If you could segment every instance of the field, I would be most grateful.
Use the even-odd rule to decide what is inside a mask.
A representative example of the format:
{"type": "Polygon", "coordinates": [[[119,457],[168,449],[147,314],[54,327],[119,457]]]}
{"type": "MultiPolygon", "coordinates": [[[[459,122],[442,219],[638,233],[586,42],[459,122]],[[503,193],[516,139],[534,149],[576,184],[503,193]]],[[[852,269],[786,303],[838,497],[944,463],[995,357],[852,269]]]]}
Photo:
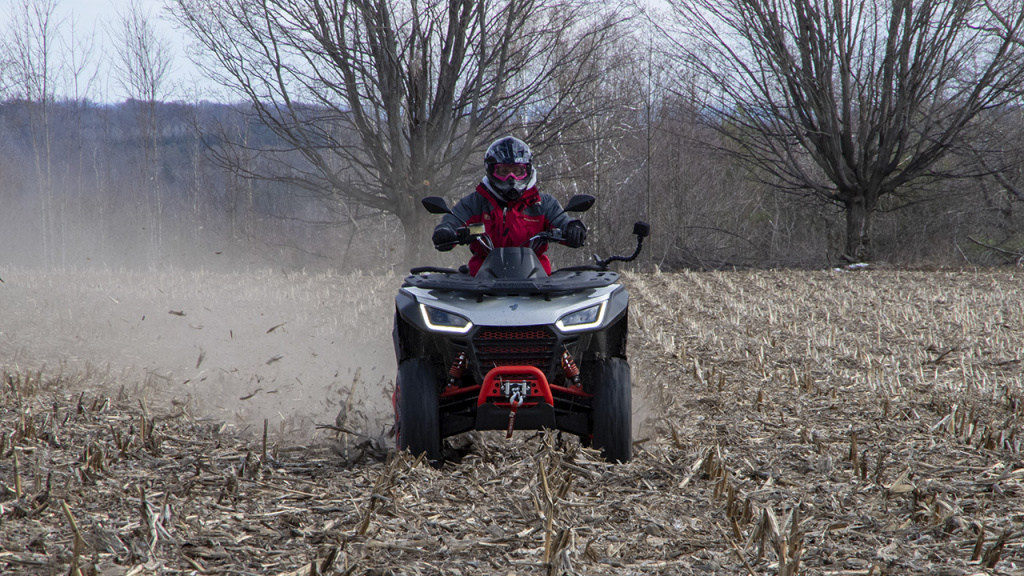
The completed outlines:
{"type": "Polygon", "coordinates": [[[952,271],[848,270],[625,274],[631,297],[630,359],[633,369],[635,459],[627,465],[609,466],[573,439],[551,434],[482,434],[460,438],[452,447],[453,461],[437,470],[406,454],[393,454],[389,426],[393,363],[390,327],[398,276],[202,272],[49,274],[0,268],[0,574],[255,574],[275,576],[317,574],[745,574],[749,575],[1024,574],[1024,275],[1020,268],[952,271]]]}

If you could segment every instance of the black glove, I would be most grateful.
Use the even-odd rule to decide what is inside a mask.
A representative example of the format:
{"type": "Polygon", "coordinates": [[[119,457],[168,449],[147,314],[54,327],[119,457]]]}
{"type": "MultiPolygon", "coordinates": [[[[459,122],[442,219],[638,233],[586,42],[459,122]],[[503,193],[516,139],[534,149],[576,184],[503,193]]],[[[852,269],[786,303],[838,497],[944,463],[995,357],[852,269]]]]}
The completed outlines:
{"type": "Polygon", "coordinates": [[[459,239],[457,232],[449,226],[441,224],[437,226],[434,231],[432,237],[432,241],[436,249],[443,251],[447,251],[451,250],[459,239]]]}
{"type": "Polygon", "coordinates": [[[585,225],[579,220],[572,220],[563,228],[564,244],[572,248],[578,248],[583,246],[586,240],[587,232],[585,225]]]}

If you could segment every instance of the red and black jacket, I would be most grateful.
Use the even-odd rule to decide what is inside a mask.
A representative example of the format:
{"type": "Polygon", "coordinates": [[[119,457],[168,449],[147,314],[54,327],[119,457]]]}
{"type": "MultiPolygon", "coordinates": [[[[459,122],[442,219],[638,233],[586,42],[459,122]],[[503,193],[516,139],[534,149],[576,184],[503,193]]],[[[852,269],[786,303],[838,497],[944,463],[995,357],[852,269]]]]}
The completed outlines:
{"type": "MultiPolygon", "coordinates": [[[[482,181],[477,187],[475,192],[460,200],[452,209],[454,216],[445,214],[439,226],[449,226],[454,229],[460,226],[460,219],[467,224],[482,223],[495,248],[504,247],[527,247],[530,238],[540,232],[556,228],[562,229],[571,219],[562,209],[558,201],[548,194],[541,194],[535,186],[526,190],[520,198],[506,205],[497,199],[482,181]]],[[[476,275],[487,252],[477,242],[470,245],[473,254],[468,264],[470,275],[476,275]]],[[[551,271],[550,259],[544,254],[548,247],[543,243],[536,251],[543,267],[549,275],[551,271]]]]}

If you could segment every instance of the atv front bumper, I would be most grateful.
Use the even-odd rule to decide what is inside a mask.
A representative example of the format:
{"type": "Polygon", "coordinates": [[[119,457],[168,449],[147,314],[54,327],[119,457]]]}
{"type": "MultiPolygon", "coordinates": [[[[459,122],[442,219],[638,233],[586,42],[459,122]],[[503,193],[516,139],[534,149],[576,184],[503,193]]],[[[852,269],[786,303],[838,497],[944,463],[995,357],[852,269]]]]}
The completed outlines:
{"type": "Polygon", "coordinates": [[[550,384],[542,371],[534,366],[502,366],[491,369],[487,374],[482,385],[462,388],[449,387],[441,393],[441,402],[450,406],[466,405],[469,398],[475,397],[475,409],[447,412],[442,422],[442,436],[470,430],[536,430],[544,428],[559,429],[581,434],[586,433],[588,424],[587,413],[578,411],[556,410],[555,406],[562,403],[564,398],[571,398],[577,402],[589,402],[591,397],[578,386],[566,387],[550,384]]]}

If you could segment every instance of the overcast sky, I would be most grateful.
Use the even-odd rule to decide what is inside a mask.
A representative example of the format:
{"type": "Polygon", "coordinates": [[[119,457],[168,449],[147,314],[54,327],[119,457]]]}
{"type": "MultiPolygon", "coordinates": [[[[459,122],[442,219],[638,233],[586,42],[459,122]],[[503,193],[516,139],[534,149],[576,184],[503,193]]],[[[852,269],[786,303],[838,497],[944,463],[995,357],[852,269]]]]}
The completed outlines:
{"type": "MultiPolygon", "coordinates": [[[[75,12],[83,24],[89,24],[95,20],[106,18],[111,19],[115,17],[118,10],[124,11],[129,4],[128,0],[58,0],[60,9],[75,12]]],[[[140,0],[142,8],[155,16],[163,6],[163,0],[140,0]]]]}
{"type": "MultiPolygon", "coordinates": [[[[94,52],[102,60],[109,60],[115,57],[115,50],[107,44],[108,27],[117,21],[119,13],[127,13],[130,0],[56,0],[58,17],[64,34],[69,34],[70,22],[75,21],[75,34],[80,37],[93,36],[100,48],[94,52]]],[[[148,16],[158,37],[170,45],[173,60],[172,65],[171,82],[177,87],[170,100],[185,98],[184,90],[191,90],[201,83],[200,75],[184,53],[187,40],[184,32],[176,29],[166,16],[164,10],[165,0],[138,0],[143,10],[148,16]]],[[[92,98],[103,100],[120,100],[116,87],[108,81],[100,81],[107,87],[95,89],[92,98]]],[[[4,28],[9,21],[14,5],[20,5],[22,0],[0,0],[0,16],[4,28]]]]}

